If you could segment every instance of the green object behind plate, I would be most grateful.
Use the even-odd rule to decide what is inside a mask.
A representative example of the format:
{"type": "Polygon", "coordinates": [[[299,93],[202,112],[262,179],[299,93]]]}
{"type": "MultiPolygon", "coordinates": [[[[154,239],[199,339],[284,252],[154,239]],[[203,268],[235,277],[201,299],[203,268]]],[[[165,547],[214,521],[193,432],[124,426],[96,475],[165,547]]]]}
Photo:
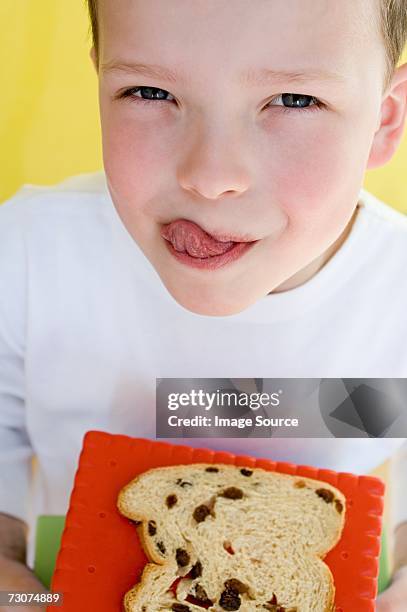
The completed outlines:
{"type": "Polygon", "coordinates": [[[385,526],[382,533],[381,547],[380,562],[380,569],[378,583],[378,592],[380,593],[386,589],[389,585],[391,577],[390,572],[390,568],[388,552],[387,530],[385,526]]]}
{"type": "MultiPolygon", "coordinates": [[[[34,572],[40,581],[49,589],[51,582],[61,541],[61,538],[65,523],[65,516],[39,516],[37,523],[35,554],[34,572]]],[[[379,587],[379,593],[386,589],[390,581],[390,570],[388,557],[387,538],[386,529],[383,529],[380,562],[379,587]]]]}
{"type": "Polygon", "coordinates": [[[50,588],[52,578],[60,545],[63,530],[65,523],[65,516],[43,516],[38,517],[37,522],[35,551],[34,572],[43,585],[50,588]]]}

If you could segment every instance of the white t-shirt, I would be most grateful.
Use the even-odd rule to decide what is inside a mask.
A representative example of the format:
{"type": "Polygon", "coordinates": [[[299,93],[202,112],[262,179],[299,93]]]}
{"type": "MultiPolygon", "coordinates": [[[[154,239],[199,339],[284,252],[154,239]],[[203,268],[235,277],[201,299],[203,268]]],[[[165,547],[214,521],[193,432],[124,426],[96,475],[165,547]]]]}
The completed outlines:
{"type": "MultiPolygon", "coordinates": [[[[407,258],[407,218],[361,190],[360,209],[349,237],[335,255],[311,280],[296,289],[266,296],[239,315],[217,317],[198,315],[180,306],[163,286],[161,279],[123,225],[113,205],[103,172],[79,175],[52,187],[26,185],[0,207],[0,510],[33,523],[38,514],[66,514],[84,432],[94,429],[140,437],[155,438],[155,382],[160,377],[193,378],[282,378],[286,377],[335,378],[407,377],[407,284],[404,277],[407,258]],[[37,471],[30,473],[32,454],[37,457],[37,471]]],[[[177,439],[173,442],[358,473],[367,473],[397,451],[404,439],[364,439],[252,439],[177,439]]],[[[407,470],[399,469],[396,481],[401,495],[407,490],[407,470]]],[[[396,521],[407,519],[407,507],[399,500],[396,521]]],[[[32,562],[32,529],[28,560],[32,562]]]]}

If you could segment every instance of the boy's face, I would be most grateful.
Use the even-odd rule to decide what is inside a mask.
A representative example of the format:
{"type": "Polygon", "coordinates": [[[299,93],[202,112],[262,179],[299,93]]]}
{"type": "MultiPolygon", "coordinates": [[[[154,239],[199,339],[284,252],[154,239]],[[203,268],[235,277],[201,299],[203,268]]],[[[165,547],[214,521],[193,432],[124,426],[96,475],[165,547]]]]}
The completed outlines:
{"type": "MultiPolygon", "coordinates": [[[[111,197],[126,228],[154,266],[172,296],[186,308],[199,314],[226,315],[237,313],[275,289],[292,287],[311,277],[346,232],[354,212],[381,110],[385,55],[378,24],[379,4],[370,0],[312,0],[250,0],[99,0],[100,38],[100,101],[104,164],[111,197]],[[258,241],[239,258],[219,267],[193,268],[194,254],[208,255],[199,241],[202,235],[194,223],[212,234],[230,234],[258,241]],[[156,64],[180,75],[168,81],[163,76],[112,68],[114,64],[156,64]],[[188,263],[179,260],[160,232],[167,223],[183,219],[193,223],[171,225],[173,238],[179,228],[178,245],[188,263]]],[[[210,240],[215,252],[221,252],[222,245],[210,240]]]]}

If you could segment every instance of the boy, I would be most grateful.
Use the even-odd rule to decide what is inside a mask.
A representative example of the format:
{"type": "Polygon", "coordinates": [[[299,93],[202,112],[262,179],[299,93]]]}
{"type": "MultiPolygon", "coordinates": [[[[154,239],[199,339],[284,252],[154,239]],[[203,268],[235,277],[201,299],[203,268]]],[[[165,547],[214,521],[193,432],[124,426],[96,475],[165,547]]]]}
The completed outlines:
{"type": "MultiPolygon", "coordinates": [[[[155,377],[405,377],[407,370],[404,265],[407,249],[407,220],[360,189],[365,170],[388,162],[400,142],[406,113],[407,64],[394,70],[406,39],[406,2],[359,0],[328,1],[242,0],[99,0],[91,3],[94,43],[91,56],[99,75],[104,172],[73,179],[51,189],[26,187],[0,209],[1,441],[3,466],[0,496],[4,530],[3,546],[14,550],[0,558],[4,588],[35,588],[24,561],[22,520],[32,523],[36,513],[65,512],[84,431],[98,429],[154,438],[155,377]],[[32,497],[36,505],[29,514],[24,505],[33,448],[39,462],[32,497]]],[[[358,472],[367,471],[395,452],[401,440],[356,440],[194,440],[194,445],[227,448],[239,452],[358,472]]],[[[406,570],[402,569],[381,602],[382,610],[401,611],[407,596],[406,570]]],[[[406,509],[397,532],[397,567],[407,563],[406,509]]]]}

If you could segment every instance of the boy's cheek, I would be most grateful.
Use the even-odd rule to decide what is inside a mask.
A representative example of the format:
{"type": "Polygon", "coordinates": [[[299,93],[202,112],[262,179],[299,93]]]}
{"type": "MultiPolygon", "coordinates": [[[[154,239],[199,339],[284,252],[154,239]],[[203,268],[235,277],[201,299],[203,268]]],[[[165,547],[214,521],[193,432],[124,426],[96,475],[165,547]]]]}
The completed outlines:
{"type": "Polygon", "coordinates": [[[157,127],[148,129],[139,122],[134,121],[126,123],[119,119],[109,118],[102,122],[103,155],[105,171],[124,204],[132,207],[145,204],[158,193],[163,193],[164,189],[163,185],[168,183],[168,163],[174,153],[164,141],[157,127]]]}
{"type": "Polygon", "coordinates": [[[283,147],[283,151],[279,158],[279,167],[273,166],[274,181],[269,186],[274,191],[276,200],[286,213],[292,223],[297,224],[315,222],[319,224],[325,219],[329,222],[336,219],[341,220],[348,212],[358,194],[363,177],[367,147],[362,141],[358,147],[349,135],[327,129],[319,129],[308,137],[294,138],[283,147]]]}

